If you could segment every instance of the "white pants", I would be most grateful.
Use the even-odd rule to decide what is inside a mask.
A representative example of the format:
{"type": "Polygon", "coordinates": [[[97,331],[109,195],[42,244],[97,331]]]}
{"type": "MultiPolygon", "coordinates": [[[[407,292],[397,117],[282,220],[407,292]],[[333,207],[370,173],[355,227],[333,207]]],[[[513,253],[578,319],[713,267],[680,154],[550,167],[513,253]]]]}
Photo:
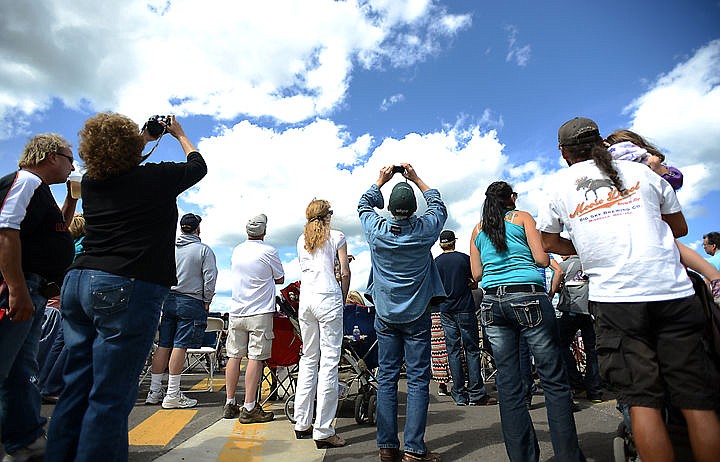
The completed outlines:
{"type": "Polygon", "coordinates": [[[327,438],[335,434],[332,424],[336,413],[338,402],[338,368],[341,352],[343,333],[343,306],[341,294],[314,294],[304,291],[301,296],[299,315],[299,321],[303,345],[303,354],[300,360],[294,407],[295,429],[300,431],[308,429],[312,425],[313,401],[317,397],[317,407],[313,433],[313,438],[317,440],[327,438]]]}

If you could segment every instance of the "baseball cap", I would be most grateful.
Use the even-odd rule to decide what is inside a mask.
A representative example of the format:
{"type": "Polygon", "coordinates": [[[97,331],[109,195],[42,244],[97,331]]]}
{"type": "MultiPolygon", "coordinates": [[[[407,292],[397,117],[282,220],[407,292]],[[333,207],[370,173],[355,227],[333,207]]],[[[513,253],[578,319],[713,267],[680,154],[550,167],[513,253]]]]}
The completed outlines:
{"type": "Polygon", "coordinates": [[[443,230],[440,234],[439,239],[440,243],[447,243],[454,242],[456,239],[454,232],[451,230],[443,230]]]}
{"type": "Polygon", "coordinates": [[[388,204],[388,210],[396,217],[410,217],[417,209],[417,203],[413,189],[407,182],[400,182],[394,186],[391,192],[388,204]]]}
{"type": "Polygon", "coordinates": [[[186,233],[191,233],[195,231],[199,225],[201,221],[201,217],[191,213],[183,215],[180,221],[180,226],[182,231],[186,233]]]}
{"type": "Polygon", "coordinates": [[[564,123],[558,130],[558,141],[560,146],[569,146],[596,142],[603,140],[600,136],[598,126],[593,120],[587,118],[577,117],[564,123]]]}
{"type": "Polygon", "coordinates": [[[249,237],[260,237],[264,235],[266,231],[267,217],[265,214],[260,214],[247,221],[246,230],[249,237]]]}

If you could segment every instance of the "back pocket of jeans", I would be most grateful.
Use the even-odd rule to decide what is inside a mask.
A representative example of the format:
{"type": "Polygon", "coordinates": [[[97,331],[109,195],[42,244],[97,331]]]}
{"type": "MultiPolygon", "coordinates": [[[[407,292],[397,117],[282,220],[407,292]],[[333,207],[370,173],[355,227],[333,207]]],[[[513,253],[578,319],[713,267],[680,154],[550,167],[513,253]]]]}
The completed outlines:
{"type": "Polygon", "coordinates": [[[534,327],[538,325],[542,322],[542,313],[539,299],[531,300],[510,303],[510,304],[514,312],[519,325],[523,327],[534,327]]]}
{"type": "Polygon", "coordinates": [[[105,286],[98,284],[99,287],[93,287],[92,294],[93,310],[99,313],[109,315],[124,311],[128,306],[131,290],[132,281],[127,280],[121,283],[109,284],[105,286]]]}
{"type": "Polygon", "coordinates": [[[480,321],[483,326],[487,326],[492,324],[493,320],[493,311],[492,313],[493,304],[490,302],[481,302],[480,309],[480,321]]]}

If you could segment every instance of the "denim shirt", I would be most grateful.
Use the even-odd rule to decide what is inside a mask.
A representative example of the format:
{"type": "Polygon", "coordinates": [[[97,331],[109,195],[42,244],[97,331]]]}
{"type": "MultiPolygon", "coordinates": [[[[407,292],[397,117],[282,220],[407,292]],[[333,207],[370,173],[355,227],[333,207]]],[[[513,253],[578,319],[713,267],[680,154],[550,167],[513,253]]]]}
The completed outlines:
{"type": "Polygon", "coordinates": [[[446,297],[441,278],[430,250],[438,238],[447,218],[447,211],[439,192],[432,188],[423,194],[429,209],[419,217],[414,215],[407,219],[399,220],[392,217],[386,218],[380,216],[374,208],[384,208],[384,199],[377,185],[373,184],[367,192],[361,196],[358,206],[358,212],[371,253],[371,268],[367,289],[373,298],[377,314],[383,321],[396,324],[412,322],[422,316],[426,311],[431,300],[435,297],[446,297]]]}

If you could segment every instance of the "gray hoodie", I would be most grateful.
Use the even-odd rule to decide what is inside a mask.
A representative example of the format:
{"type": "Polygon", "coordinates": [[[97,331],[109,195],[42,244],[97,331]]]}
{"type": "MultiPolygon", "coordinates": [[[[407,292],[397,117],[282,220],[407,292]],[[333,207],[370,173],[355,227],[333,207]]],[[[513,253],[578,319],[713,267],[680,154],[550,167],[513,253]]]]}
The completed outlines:
{"type": "Polygon", "coordinates": [[[171,291],[182,294],[201,300],[205,303],[210,303],[214,295],[218,271],[216,264],[216,258],[210,247],[200,241],[200,236],[193,234],[182,234],[177,237],[175,255],[178,284],[172,287],[171,291]]]}

